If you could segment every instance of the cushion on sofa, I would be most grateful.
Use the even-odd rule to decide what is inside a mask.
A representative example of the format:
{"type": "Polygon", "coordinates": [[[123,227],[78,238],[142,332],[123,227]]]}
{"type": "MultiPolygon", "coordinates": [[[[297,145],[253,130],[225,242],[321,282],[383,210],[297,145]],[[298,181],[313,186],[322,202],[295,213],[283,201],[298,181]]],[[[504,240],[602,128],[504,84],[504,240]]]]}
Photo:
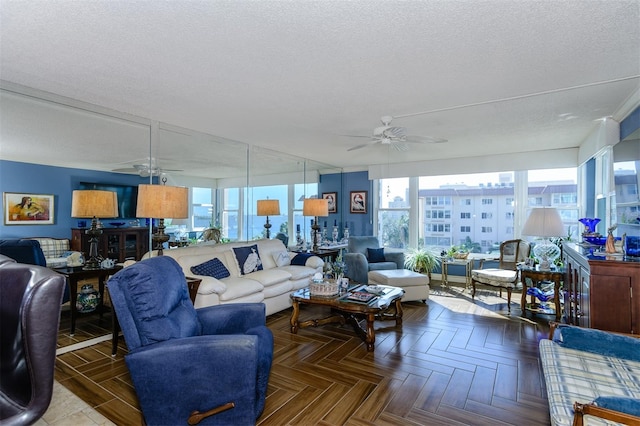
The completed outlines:
{"type": "Polygon", "coordinates": [[[591,329],[569,326],[559,327],[560,335],[560,340],[558,343],[565,347],[583,351],[635,361],[640,361],[640,339],[612,333],[595,329],[591,329]]]}
{"type": "Polygon", "coordinates": [[[257,244],[249,246],[235,247],[233,249],[240,272],[241,275],[245,275],[254,272],[258,271],[263,270],[262,264],[259,253],[257,244]]]}
{"type": "Polygon", "coordinates": [[[273,256],[274,260],[276,264],[276,267],[280,267],[290,265],[291,263],[291,259],[289,255],[289,252],[285,250],[274,253],[273,256]]]}
{"type": "Polygon", "coordinates": [[[384,249],[385,248],[367,248],[367,258],[369,263],[374,263],[385,262],[384,249]]]}
{"type": "Polygon", "coordinates": [[[217,279],[221,279],[226,278],[230,276],[230,272],[218,258],[214,258],[206,262],[190,267],[191,272],[197,275],[202,275],[209,276],[213,277],[217,279]]]}

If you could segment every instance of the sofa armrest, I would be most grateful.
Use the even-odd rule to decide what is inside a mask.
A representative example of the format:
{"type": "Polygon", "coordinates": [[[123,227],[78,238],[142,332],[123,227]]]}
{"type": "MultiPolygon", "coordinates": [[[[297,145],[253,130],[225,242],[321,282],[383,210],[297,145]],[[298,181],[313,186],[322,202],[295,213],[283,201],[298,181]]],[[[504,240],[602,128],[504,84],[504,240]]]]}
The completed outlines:
{"type": "Polygon", "coordinates": [[[586,404],[575,402],[574,405],[574,413],[573,426],[583,426],[584,422],[583,416],[588,415],[597,417],[619,423],[631,425],[636,424],[640,424],[640,417],[614,410],[597,406],[592,403],[586,404]]]}
{"type": "Polygon", "coordinates": [[[397,267],[397,269],[404,269],[404,252],[385,249],[384,252],[385,260],[387,261],[396,263],[397,267]]]}
{"type": "Polygon", "coordinates": [[[238,334],[243,333],[252,328],[265,325],[266,320],[265,307],[264,303],[232,303],[196,309],[198,318],[203,327],[202,334],[238,334]]]}
{"type": "Polygon", "coordinates": [[[305,266],[310,267],[314,269],[322,268],[324,265],[324,261],[319,256],[315,256],[315,255],[308,258],[305,263],[305,266]]]}
{"type": "Polygon", "coordinates": [[[343,256],[343,260],[346,266],[346,271],[345,276],[351,280],[357,283],[368,283],[368,262],[365,256],[361,253],[345,253],[343,256]]]}

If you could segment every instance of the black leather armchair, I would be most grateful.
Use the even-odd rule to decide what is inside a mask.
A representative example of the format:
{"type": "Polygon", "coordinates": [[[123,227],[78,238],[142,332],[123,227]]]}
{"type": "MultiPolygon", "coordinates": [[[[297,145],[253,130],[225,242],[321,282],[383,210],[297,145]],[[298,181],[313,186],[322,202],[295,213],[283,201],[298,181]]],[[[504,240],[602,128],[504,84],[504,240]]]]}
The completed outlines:
{"type": "Polygon", "coordinates": [[[51,401],[53,388],[54,372],[61,303],[65,286],[65,277],[45,267],[19,263],[0,254],[0,425],[30,425],[36,422],[46,411],[51,401]]]}

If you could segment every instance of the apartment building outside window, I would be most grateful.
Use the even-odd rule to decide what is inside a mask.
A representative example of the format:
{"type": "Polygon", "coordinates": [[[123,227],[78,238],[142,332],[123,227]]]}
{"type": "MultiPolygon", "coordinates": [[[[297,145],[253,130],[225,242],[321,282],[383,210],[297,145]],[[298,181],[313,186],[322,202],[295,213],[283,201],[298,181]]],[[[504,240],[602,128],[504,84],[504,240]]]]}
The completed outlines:
{"type": "MultiPolygon", "coordinates": [[[[377,221],[377,229],[380,242],[386,247],[399,248],[407,248],[409,245],[409,222],[411,206],[409,200],[409,178],[398,178],[394,179],[383,179],[379,181],[377,221]]],[[[438,211],[427,207],[428,206],[438,206],[438,197],[421,200],[421,205],[416,207],[416,214],[422,223],[427,220],[431,220],[431,215],[438,215],[438,211]]]]}
{"type": "MultiPolygon", "coordinates": [[[[427,176],[417,178],[417,195],[411,195],[409,188],[409,178],[380,180],[380,188],[387,190],[389,182],[395,182],[399,188],[392,193],[395,209],[382,202],[386,194],[380,193],[381,202],[378,214],[378,231],[382,230],[385,219],[381,215],[388,215],[392,210],[401,215],[402,223],[395,228],[402,227],[403,243],[410,239],[407,235],[417,236],[417,245],[431,248],[437,251],[448,248],[452,245],[467,245],[473,250],[487,252],[493,250],[500,242],[515,237],[515,207],[518,203],[515,187],[515,172],[490,173],[443,176],[427,176]],[[410,209],[408,200],[413,196],[419,203],[416,209],[410,209]],[[415,222],[411,217],[417,215],[415,222]]],[[[528,182],[527,196],[519,205],[544,205],[545,198],[548,206],[555,200],[564,204],[555,204],[567,226],[577,222],[577,204],[572,201],[577,199],[577,169],[544,169],[539,177],[536,173],[518,172],[525,177],[518,181],[528,182]]],[[[379,233],[381,243],[391,247],[386,234],[379,233]]]]}

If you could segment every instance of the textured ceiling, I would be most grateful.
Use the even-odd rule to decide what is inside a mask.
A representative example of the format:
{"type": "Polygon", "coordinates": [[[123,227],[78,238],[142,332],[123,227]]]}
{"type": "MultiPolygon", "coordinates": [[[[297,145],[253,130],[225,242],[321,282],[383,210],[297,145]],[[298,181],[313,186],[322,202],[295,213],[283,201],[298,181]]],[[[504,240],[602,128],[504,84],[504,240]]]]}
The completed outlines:
{"type": "MultiPolygon", "coordinates": [[[[578,147],[605,116],[619,118],[640,101],[640,1],[513,1],[55,1],[0,1],[0,78],[5,81],[226,139],[285,152],[352,170],[370,165],[578,147]],[[383,115],[395,116],[393,124],[406,127],[409,134],[445,138],[448,143],[413,145],[405,152],[397,152],[378,145],[351,152],[346,150],[367,140],[343,135],[370,135],[383,115]]],[[[10,159],[33,158],[33,152],[21,151],[19,135],[13,135],[13,149],[2,148],[2,157],[10,159]]],[[[58,149],[47,153],[48,162],[69,154],[58,149]]],[[[127,146],[115,146],[114,153],[127,154],[127,146]]],[[[185,146],[184,160],[195,162],[185,146]]],[[[113,157],[109,165],[126,160],[113,157]]]]}

